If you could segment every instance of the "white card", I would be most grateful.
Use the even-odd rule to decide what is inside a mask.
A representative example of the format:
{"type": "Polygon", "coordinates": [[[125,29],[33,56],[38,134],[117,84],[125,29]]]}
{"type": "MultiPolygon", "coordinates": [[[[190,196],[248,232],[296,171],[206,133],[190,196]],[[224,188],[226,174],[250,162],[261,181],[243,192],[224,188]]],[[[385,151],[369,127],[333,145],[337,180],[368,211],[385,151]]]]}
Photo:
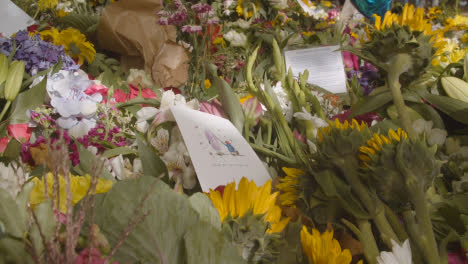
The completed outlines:
{"type": "Polygon", "coordinates": [[[171,109],[180,130],[189,153],[202,189],[205,193],[221,185],[226,185],[234,181],[238,183],[243,176],[255,182],[257,186],[261,186],[271,178],[263,164],[249,144],[229,120],[206,113],[190,109],[184,106],[172,106],[171,109]]]}
{"type": "Polygon", "coordinates": [[[336,51],[341,47],[337,45],[334,46],[327,46],[312,48],[285,51],[285,60],[287,69],[291,68],[293,73],[296,77],[307,69],[309,73],[308,83],[319,86],[333,93],[347,93],[346,80],[346,75],[342,56],[340,51],[336,51]]]}
{"type": "Polygon", "coordinates": [[[20,30],[23,30],[27,28],[27,26],[34,24],[34,20],[22,10],[12,2],[9,0],[0,0],[0,31],[5,37],[9,37],[13,34],[20,30]]]}

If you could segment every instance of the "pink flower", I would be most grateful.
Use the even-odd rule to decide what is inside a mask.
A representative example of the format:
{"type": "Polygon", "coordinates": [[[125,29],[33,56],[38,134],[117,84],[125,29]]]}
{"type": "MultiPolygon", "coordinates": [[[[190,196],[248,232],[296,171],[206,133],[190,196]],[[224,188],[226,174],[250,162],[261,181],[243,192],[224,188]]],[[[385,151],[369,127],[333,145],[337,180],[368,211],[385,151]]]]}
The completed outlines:
{"type": "Polygon", "coordinates": [[[346,69],[347,68],[353,69],[355,70],[359,70],[359,68],[358,57],[355,55],[349,52],[345,51],[343,51],[343,57],[346,69]]]}
{"type": "Polygon", "coordinates": [[[200,105],[200,111],[225,118],[227,118],[226,114],[224,113],[223,108],[220,102],[216,99],[215,99],[210,102],[201,102],[200,105]]]}
{"type": "Polygon", "coordinates": [[[451,264],[464,264],[468,263],[468,260],[465,253],[463,252],[449,252],[448,254],[447,252],[448,259],[448,263],[451,264]]]}
{"type": "Polygon", "coordinates": [[[256,124],[260,121],[259,120],[263,113],[263,111],[260,103],[256,97],[251,97],[246,100],[242,103],[242,107],[244,111],[246,118],[248,118],[252,120],[255,120],[255,124],[256,124]]]}
{"type": "Polygon", "coordinates": [[[17,140],[21,142],[22,140],[27,141],[28,141],[32,133],[33,129],[32,127],[28,127],[28,124],[26,123],[22,124],[17,124],[9,125],[8,128],[9,135],[17,140]]]}
{"type": "MultiPolygon", "coordinates": [[[[95,248],[91,248],[91,254],[89,253],[90,249],[86,248],[87,249],[82,250],[79,255],[75,258],[74,264],[88,264],[88,260],[90,254],[91,256],[91,260],[89,263],[94,264],[104,264],[106,259],[102,257],[100,252],[99,250],[95,248]]],[[[118,262],[113,262],[113,264],[118,264],[118,262]]]]}
{"type": "Polygon", "coordinates": [[[108,89],[107,87],[103,85],[98,85],[94,84],[90,86],[83,92],[88,95],[92,95],[96,93],[102,94],[103,98],[107,98],[108,89]]]}
{"type": "MultiPolygon", "coordinates": [[[[144,88],[146,89],[141,89],[141,96],[144,98],[150,98],[155,99],[157,98],[156,95],[153,90],[152,90],[148,88],[144,88]]],[[[129,100],[136,98],[139,94],[140,92],[139,88],[131,84],[129,84],[130,91],[129,100]]]]}
{"type": "Polygon", "coordinates": [[[306,143],[305,138],[305,136],[297,131],[298,130],[294,129],[293,133],[296,139],[300,140],[301,142],[306,143]]]}
{"type": "Polygon", "coordinates": [[[11,138],[5,137],[1,138],[0,139],[0,153],[3,153],[7,147],[9,143],[10,139],[11,138]]]}
{"type": "Polygon", "coordinates": [[[54,214],[57,221],[57,222],[65,225],[66,223],[66,215],[63,213],[57,210],[54,210],[54,214]]]}
{"type": "Polygon", "coordinates": [[[114,91],[113,98],[114,100],[115,98],[115,102],[118,103],[126,102],[127,100],[127,94],[122,91],[121,89],[117,89],[114,91]]]}

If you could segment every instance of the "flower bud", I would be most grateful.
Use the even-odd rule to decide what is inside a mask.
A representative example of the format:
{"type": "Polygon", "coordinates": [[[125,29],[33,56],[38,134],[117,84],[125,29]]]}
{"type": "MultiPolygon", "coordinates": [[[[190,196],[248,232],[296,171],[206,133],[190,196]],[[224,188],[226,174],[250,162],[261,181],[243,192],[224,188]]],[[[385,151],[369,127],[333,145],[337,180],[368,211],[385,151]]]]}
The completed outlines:
{"type": "Polygon", "coordinates": [[[6,80],[8,72],[8,61],[7,57],[3,54],[0,54],[0,85],[6,80]]]}
{"type": "Polygon", "coordinates": [[[8,72],[8,74],[6,80],[4,94],[5,92],[5,98],[9,101],[14,101],[18,94],[22,84],[25,67],[24,61],[13,61],[10,66],[8,72]]]}

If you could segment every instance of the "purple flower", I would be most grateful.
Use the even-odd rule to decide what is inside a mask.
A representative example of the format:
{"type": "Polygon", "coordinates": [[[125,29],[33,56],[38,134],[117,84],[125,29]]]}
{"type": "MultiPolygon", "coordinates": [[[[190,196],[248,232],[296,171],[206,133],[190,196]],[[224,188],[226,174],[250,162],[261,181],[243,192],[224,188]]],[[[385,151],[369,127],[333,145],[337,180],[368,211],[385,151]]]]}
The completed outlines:
{"type": "Polygon", "coordinates": [[[195,33],[200,32],[202,31],[202,27],[198,25],[185,25],[183,26],[182,27],[182,32],[189,33],[195,33]]]}
{"type": "Polygon", "coordinates": [[[196,4],[191,6],[191,9],[195,11],[196,13],[201,14],[211,11],[212,9],[210,5],[203,3],[198,3],[196,4]]]}
{"type": "Polygon", "coordinates": [[[4,54],[8,56],[10,55],[13,49],[14,43],[16,43],[16,49],[14,57],[13,55],[13,60],[23,60],[25,63],[25,68],[28,74],[33,75],[40,71],[47,70],[61,59],[62,59],[62,69],[71,71],[75,71],[79,69],[79,65],[76,64],[70,56],[66,55],[63,46],[57,46],[45,41],[41,40],[38,35],[28,36],[27,30],[17,32],[14,38],[10,39],[0,37],[0,53],[4,54]]]}

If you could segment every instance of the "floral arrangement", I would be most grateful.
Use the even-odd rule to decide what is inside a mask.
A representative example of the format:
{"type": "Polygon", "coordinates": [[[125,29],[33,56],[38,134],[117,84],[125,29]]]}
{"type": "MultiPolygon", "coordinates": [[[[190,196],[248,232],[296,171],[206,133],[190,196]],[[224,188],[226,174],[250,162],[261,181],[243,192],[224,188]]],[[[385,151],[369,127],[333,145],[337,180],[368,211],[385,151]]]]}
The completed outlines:
{"type": "MultiPolygon", "coordinates": [[[[468,233],[467,185],[468,161],[468,20],[456,5],[426,8],[396,3],[378,7],[370,17],[360,4],[355,5],[367,18],[356,15],[345,21],[342,15],[349,11],[331,1],[287,0],[264,0],[162,1],[151,16],[172,39],[164,44],[182,47],[188,56],[188,81],[177,87],[157,87],[154,71],[150,72],[144,66],[132,68],[127,55],[104,49],[98,44],[100,16],[113,6],[127,1],[29,0],[18,5],[37,20],[37,24],[10,36],[0,37],[0,263],[19,263],[372,263],[468,263],[468,233]],[[197,174],[197,169],[171,109],[173,105],[228,119],[257,154],[272,178],[261,185],[246,177],[203,192],[197,174]],[[284,51],[320,45],[340,45],[346,72],[348,93],[337,95],[310,83],[308,70],[295,76],[287,66],[284,51]]],[[[144,0],[130,3],[148,8],[144,0]]]]}

